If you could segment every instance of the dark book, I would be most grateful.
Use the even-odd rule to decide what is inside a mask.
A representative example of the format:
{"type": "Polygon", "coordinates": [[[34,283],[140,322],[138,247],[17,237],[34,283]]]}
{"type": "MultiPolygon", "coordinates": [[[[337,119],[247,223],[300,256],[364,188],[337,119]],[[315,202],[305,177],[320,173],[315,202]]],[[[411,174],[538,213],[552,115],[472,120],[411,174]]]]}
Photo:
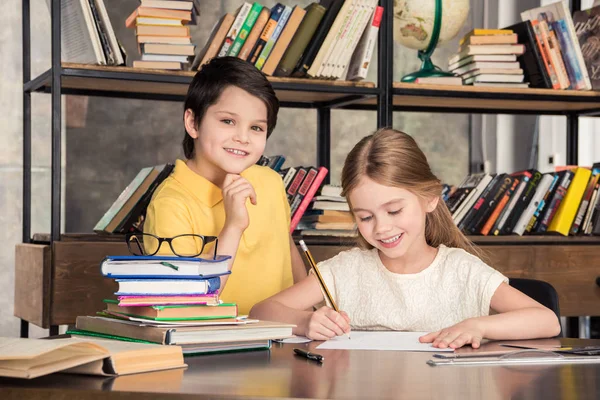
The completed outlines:
{"type": "Polygon", "coordinates": [[[600,175],[600,162],[592,164],[592,175],[589,182],[585,193],[580,204],[574,221],[571,227],[570,231],[570,235],[576,235],[580,230],[583,224],[588,208],[592,208],[593,210],[593,205],[589,203],[591,203],[592,198],[596,184],[600,175]]]}
{"type": "Polygon", "coordinates": [[[167,163],[164,166],[150,186],[142,196],[140,200],[136,203],[134,207],[124,220],[119,224],[115,230],[115,232],[126,233],[139,228],[145,216],[147,208],[157,187],[170,175],[174,168],[174,164],[167,163]]]}
{"type": "Polygon", "coordinates": [[[566,194],[575,174],[574,171],[569,170],[563,171],[564,175],[560,178],[552,197],[549,201],[545,213],[539,221],[535,231],[537,233],[542,233],[546,232],[550,223],[566,194]]]}
{"type": "Polygon", "coordinates": [[[291,215],[293,215],[306,195],[313,182],[318,174],[318,170],[314,167],[309,167],[305,176],[301,184],[293,198],[290,203],[290,207],[291,215]]]}
{"type": "Polygon", "coordinates": [[[516,204],[515,205],[504,226],[501,231],[501,234],[511,235],[521,215],[528,206],[536,191],[536,189],[544,174],[536,170],[531,170],[532,175],[528,183],[516,204]]]}
{"type": "Polygon", "coordinates": [[[552,88],[552,83],[547,71],[540,49],[537,44],[536,35],[530,20],[526,20],[506,28],[512,30],[518,37],[518,43],[525,45],[525,50],[523,54],[517,57],[524,74],[524,81],[530,83],[530,87],[535,88],[552,88]]]}
{"type": "Polygon", "coordinates": [[[591,230],[591,235],[600,235],[600,191],[599,193],[600,184],[596,184],[595,190],[596,192],[595,201],[595,205],[589,204],[595,208],[591,211],[591,215],[590,224],[592,225],[591,230]]]}
{"type": "Polygon", "coordinates": [[[292,74],[295,77],[305,77],[313,62],[334,21],[338,14],[344,2],[343,0],[322,0],[318,3],[327,9],[327,10],[319,25],[310,41],[292,74]]]}
{"type": "Polygon", "coordinates": [[[471,223],[476,217],[485,201],[486,197],[490,192],[496,185],[499,179],[499,175],[495,175],[492,180],[485,188],[478,197],[474,205],[470,208],[465,216],[461,221],[457,227],[465,232],[466,232],[471,223]]]}
{"type": "Polygon", "coordinates": [[[286,189],[287,197],[290,204],[293,200],[293,198],[298,191],[302,182],[307,174],[307,169],[300,166],[296,168],[296,172],[290,183],[286,189]]]}
{"type": "Polygon", "coordinates": [[[504,194],[511,186],[514,179],[507,174],[499,174],[495,182],[494,186],[490,188],[484,199],[478,211],[465,229],[468,234],[479,234],[488,219],[504,194]]]}
{"type": "Polygon", "coordinates": [[[501,231],[515,207],[528,184],[528,183],[532,176],[531,171],[523,171],[511,174],[518,183],[512,192],[508,202],[501,212],[489,232],[494,235],[499,235],[501,231]]]}
{"type": "Polygon", "coordinates": [[[461,187],[455,190],[454,195],[451,195],[446,204],[451,214],[455,212],[473,188],[467,187],[461,187]]]}
{"type": "Polygon", "coordinates": [[[598,43],[600,40],[600,6],[597,6],[584,11],[578,11],[573,14],[573,20],[578,40],[592,86],[593,90],[600,90],[600,46],[598,43]]]}

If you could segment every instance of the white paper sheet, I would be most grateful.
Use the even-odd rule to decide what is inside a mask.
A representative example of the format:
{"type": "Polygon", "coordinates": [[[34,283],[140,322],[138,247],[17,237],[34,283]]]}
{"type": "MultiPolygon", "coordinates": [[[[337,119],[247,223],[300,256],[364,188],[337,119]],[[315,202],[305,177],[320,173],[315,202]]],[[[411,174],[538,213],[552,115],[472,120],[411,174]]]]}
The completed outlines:
{"type": "Polygon", "coordinates": [[[359,350],[377,350],[400,351],[411,351],[434,352],[453,351],[453,349],[442,349],[432,347],[431,343],[419,343],[419,337],[429,332],[415,332],[377,331],[352,331],[349,339],[345,337],[337,337],[327,341],[318,346],[317,349],[336,349],[359,350]]]}
{"type": "Polygon", "coordinates": [[[274,339],[273,341],[281,343],[307,343],[312,341],[312,340],[306,337],[302,336],[294,336],[294,337],[282,339],[274,339]]]}

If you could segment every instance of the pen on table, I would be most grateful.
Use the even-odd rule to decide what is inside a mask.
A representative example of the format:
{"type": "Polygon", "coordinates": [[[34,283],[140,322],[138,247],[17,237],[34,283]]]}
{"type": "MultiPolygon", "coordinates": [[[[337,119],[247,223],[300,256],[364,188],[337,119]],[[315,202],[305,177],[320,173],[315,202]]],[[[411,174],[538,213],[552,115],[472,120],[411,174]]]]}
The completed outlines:
{"type": "Polygon", "coordinates": [[[294,348],[294,353],[301,356],[306,358],[312,360],[322,363],[324,361],[324,357],[322,355],[310,352],[302,349],[296,348],[294,348]]]}
{"type": "MultiPolygon", "coordinates": [[[[319,271],[317,266],[307,246],[303,240],[299,241],[300,246],[304,253],[308,261],[311,268],[313,269],[321,287],[326,295],[326,296],[333,308],[336,312],[341,313],[327,287],[323,278],[319,271]]],[[[350,333],[347,333],[348,339],[350,339],[350,333]]]]}

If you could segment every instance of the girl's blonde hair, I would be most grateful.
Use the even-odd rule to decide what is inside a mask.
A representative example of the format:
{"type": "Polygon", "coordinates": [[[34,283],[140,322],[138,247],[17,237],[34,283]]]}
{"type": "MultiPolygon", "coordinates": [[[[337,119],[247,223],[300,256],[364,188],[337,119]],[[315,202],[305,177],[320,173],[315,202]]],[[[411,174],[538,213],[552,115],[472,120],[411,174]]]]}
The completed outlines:
{"type": "MultiPolygon", "coordinates": [[[[365,176],[382,185],[393,187],[398,187],[408,190],[420,198],[430,200],[438,196],[439,200],[435,210],[426,214],[425,235],[427,244],[433,247],[437,247],[441,244],[451,247],[461,248],[477,256],[481,256],[480,252],[469,239],[465,237],[455,224],[445,202],[441,199],[442,186],[441,182],[432,172],[426,157],[412,137],[405,133],[391,128],[384,128],[364,138],[356,144],[346,158],[341,176],[342,194],[350,201],[348,195],[353,189],[357,187],[361,179],[365,176]]],[[[373,248],[366,241],[359,232],[359,245],[364,248],[373,248]]]]}

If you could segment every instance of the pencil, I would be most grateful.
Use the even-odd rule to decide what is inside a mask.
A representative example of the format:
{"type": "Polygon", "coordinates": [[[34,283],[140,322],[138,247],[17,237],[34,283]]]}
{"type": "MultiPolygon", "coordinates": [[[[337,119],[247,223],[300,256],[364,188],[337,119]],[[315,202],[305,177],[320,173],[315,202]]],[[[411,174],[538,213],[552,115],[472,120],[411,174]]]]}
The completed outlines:
{"type": "MultiPolygon", "coordinates": [[[[336,312],[340,313],[339,309],[327,287],[323,278],[319,271],[315,261],[307,246],[303,240],[299,241],[300,246],[306,257],[311,268],[313,269],[321,287],[332,307],[336,312]]],[[[348,338],[350,338],[350,334],[348,334],[348,338]]]]}

